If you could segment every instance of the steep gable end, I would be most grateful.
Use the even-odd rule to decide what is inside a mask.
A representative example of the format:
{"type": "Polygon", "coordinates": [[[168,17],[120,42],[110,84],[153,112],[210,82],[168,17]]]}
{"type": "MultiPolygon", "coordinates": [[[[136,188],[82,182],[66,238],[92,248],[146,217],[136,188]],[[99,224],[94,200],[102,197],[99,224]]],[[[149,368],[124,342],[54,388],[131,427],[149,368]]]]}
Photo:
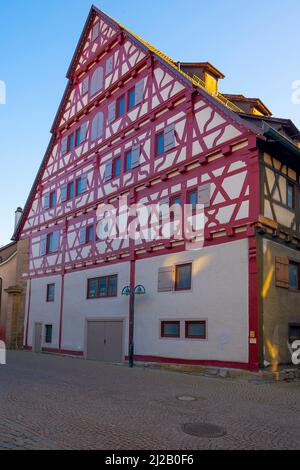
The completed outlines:
{"type": "Polygon", "coordinates": [[[188,160],[248,134],[251,126],[204,91],[177,70],[172,60],[157,51],[142,40],[104,15],[93,7],[75,54],[68,74],[72,75],[55,121],[52,138],[24,210],[24,215],[15,237],[23,230],[30,231],[61,218],[78,206],[73,196],[66,205],[66,191],[76,192],[76,183],[79,177],[85,180],[86,192],[80,199],[81,206],[93,204],[123,187],[129,187],[150,177],[153,172],[158,173],[183,164],[188,160]],[[113,184],[106,177],[112,173],[111,159],[121,157],[122,172],[124,172],[126,154],[129,148],[139,148],[139,154],[135,156],[135,173],[126,171],[119,181],[113,184]],[[169,129],[165,136],[165,149],[167,157],[155,158],[155,135],[169,129]],[[55,192],[55,208],[49,207],[49,197],[55,192]],[[132,91],[134,103],[129,106],[129,96],[132,91]]]}

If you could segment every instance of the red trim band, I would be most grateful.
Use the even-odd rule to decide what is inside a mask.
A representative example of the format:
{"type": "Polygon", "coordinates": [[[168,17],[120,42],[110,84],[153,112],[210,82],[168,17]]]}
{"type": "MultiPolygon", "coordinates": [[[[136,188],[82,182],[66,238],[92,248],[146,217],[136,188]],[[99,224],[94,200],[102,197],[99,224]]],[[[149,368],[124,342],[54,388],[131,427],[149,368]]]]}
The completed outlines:
{"type": "MultiPolygon", "coordinates": [[[[171,358],[152,356],[145,356],[135,355],[135,361],[140,362],[148,362],[168,364],[187,365],[203,366],[214,367],[226,368],[235,369],[250,370],[251,368],[250,364],[246,363],[232,362],[228,362],[208,360],[195,360],[185,359],[171,358]]],[[[125,358],[128,360],[128,357],[125,358]]]]}

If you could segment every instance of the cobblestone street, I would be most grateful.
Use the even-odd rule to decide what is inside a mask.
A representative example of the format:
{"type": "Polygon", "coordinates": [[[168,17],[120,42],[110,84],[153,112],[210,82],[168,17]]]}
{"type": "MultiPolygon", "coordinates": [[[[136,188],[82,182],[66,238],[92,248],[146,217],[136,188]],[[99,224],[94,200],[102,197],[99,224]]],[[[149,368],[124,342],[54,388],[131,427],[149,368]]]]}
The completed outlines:
{"type": "Polygon", "coordinates": [[[72,449],[141,450],[254,449],[300,449],[300,383],[280,384],[258,384],[228,379],[207,378],[144,368],[130,370],[126,367],[89,362],[76,359],[20,352],[9,352],[6,366],[0,366],[0,449],[72,449]],[[227,435],[214,439],[197,438],[185,434],[181,427],[188,423],[208,423],[220,426],[225,429],[227,435]],[[196,401],[179,401],[180,396],[196,397],[196,401]]]}

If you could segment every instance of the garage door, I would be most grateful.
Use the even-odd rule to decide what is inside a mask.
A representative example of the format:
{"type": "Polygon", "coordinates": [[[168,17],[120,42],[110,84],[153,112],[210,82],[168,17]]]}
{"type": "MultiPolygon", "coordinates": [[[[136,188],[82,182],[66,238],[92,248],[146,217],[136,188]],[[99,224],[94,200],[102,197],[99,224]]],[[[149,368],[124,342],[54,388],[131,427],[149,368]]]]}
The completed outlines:
{"type": "Polygon", "coordinates": [[[87,326],[87,359],[90,360],[108,362],[119,362],[123,361],[123,321],[88,321],[87,326]]]}

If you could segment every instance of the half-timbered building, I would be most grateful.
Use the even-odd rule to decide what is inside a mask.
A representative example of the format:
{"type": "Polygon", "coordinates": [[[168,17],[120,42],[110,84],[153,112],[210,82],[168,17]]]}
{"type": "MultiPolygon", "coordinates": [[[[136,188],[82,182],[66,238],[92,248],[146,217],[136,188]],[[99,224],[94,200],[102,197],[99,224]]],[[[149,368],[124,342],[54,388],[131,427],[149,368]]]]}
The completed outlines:
{"type": "Polygon", "coordinates": [[[265,361],[274,360],[274,334],[279,333],[283,360],[287,360],[288,331],[295,333],[299,322],[299,226],[300,220],[298,131],[290,121],[275,119],[261,101],[238,95],[223,96],[218,91],[218,81],[225,76],[208,62],[188,63],[174,61],[93,6],[67,73],[68,83],[52,128],[52,137],[27,202],[22,220],[15,234],[15,239],[30,239],[30,258],[27,273],[27,297],[24,344],[26,348],[71,354],[107,361],[125,360],[133,337],[136,360],[217,365],[255,370],[265,361]],[[105,205],[116,207],[121,199],[130,205],[203,205],[205,213],[205,227],[201,249],[183,236],[175,238],[119,237],[105,239],[98,235],[99,209],[105,205]],[[133,304],[122,293],[127,286],[131,291],[138,285],[142,285],[147,294],[135,297],[134,331],[133,326],[133,304]]]}

